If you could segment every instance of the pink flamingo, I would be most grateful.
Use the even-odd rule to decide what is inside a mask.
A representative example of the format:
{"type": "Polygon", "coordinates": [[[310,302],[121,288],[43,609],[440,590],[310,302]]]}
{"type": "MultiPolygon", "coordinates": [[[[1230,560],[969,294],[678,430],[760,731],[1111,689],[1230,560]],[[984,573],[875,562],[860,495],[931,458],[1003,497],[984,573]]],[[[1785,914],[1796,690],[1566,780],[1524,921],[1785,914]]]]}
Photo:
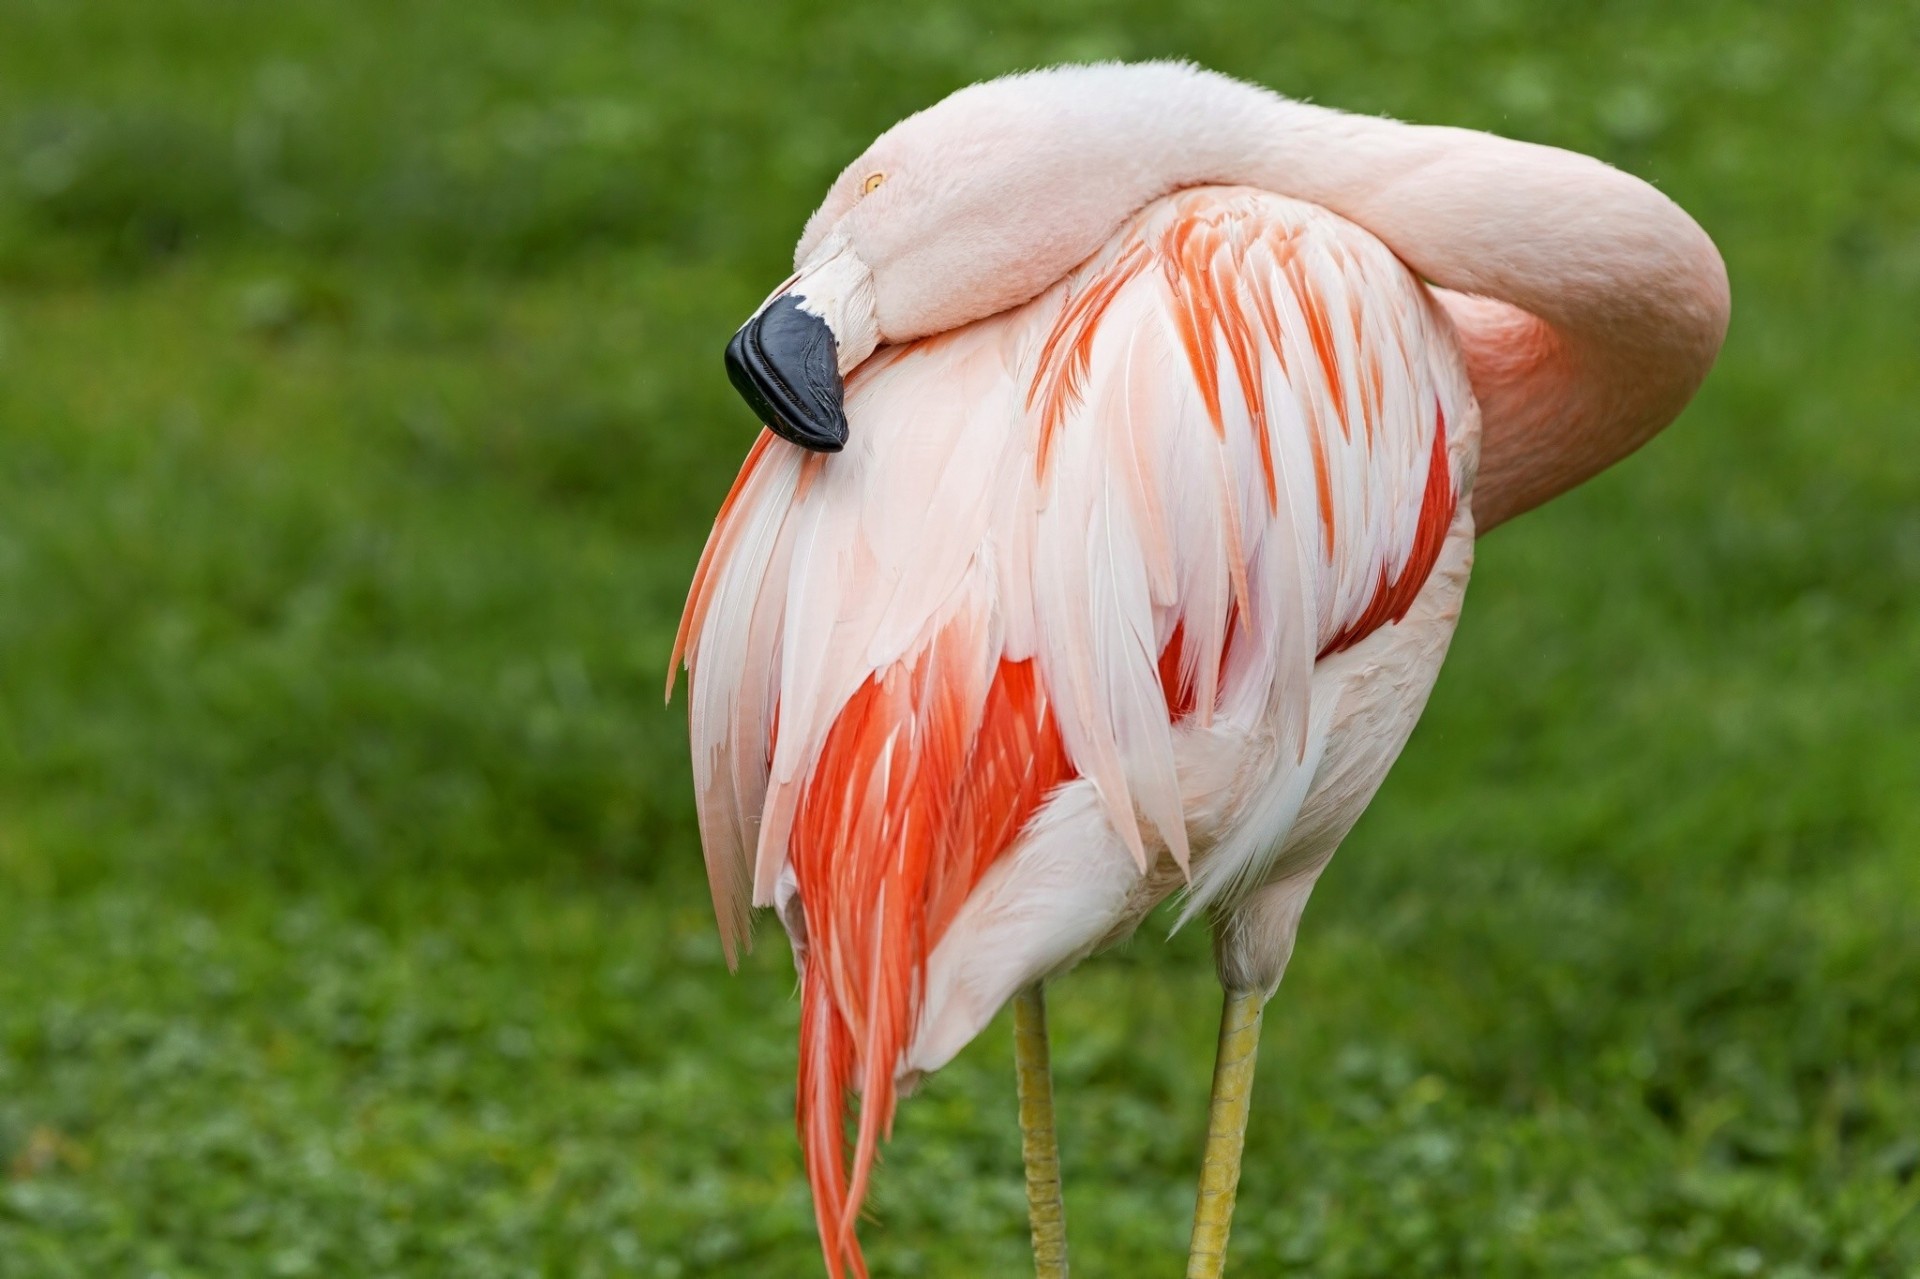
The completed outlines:
{"type": "Polygon", "coordinates": [[[866,1274],[854,1224],[901,1091],[952,1059],[1010,999],[1013,1003],[1036,1273],[1064,1277],[1067,1263],[1040,983],[1130,932],[1170,893],[1210,922],[1225,1001],[1188,1275],[1222,1273],[1262,1009],[1282,978],[1311,888],[1406,742],[1446,654],[1477,535],[1578,483],[1631,451],[1680,413],[1714,361],[1729,317],[1728,281],[1714,245],[1684,211],[1645,183],[1587,157],[1479,133],[1340,114],[1179,63],[1063,67],[970,86],[887,131],[836,180],[799,241],[796,270],[728,346],[729,375],[767,424],[720,512],[692,586],[673,661],[689,668],[691,741],[710,887],[730,963],[747,939],[751,906],[777,910],[801,973],[798,1119],[828,1272],[866,1274]]]}

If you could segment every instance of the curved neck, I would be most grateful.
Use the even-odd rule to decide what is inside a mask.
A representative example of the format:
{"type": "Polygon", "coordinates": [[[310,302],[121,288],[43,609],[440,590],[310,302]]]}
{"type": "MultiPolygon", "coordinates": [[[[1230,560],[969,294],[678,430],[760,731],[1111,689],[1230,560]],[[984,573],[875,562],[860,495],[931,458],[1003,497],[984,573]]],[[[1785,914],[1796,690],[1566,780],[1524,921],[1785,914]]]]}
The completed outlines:
{"type": "Polygon", "coordinates": [[[1484,421],[1473,507],[1482,532],[1569,489],[1631,452],[1677,416],[1704,378],[1724,339],[1730,304],[1725,266],[1706,233],[1679,207],[1647,183],[1586,156],[1467,130],[1410,125],[1293,102],[1220,79],[1241,92],[1216,96],[1203,113],[1166,113],[1204,121],[1184,144],[1183,169],[1205,180],[1251,185],[1322,205],[1369,230],[1434,286],[1455,321],[1484,421]]]}

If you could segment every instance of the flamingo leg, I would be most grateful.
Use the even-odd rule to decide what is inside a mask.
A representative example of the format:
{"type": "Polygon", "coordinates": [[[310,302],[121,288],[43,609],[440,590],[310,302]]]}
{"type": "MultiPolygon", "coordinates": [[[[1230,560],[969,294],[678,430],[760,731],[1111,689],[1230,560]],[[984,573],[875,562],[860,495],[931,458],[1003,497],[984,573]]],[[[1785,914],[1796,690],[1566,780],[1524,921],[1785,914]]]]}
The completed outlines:
{"type": "Polygon", "coordinates": [[[1038,983],[1021,991],[1013,1000],[1018,1102],[1036,1279],[1066,1279],[1068,1272],[1064,1206],[1054,1114],[1049,1045],[1043,988],[1038,983]]]}
{"type": "Polygon", "coordinates": [[[1208,1131],[1199,1183],[1187,1272],[1188,1279],[1221,1279],[1240,1173],[1243,1145],[1249,1118],[1260,1027],[1265,999],[1264,993],[1228,991],[1224,1003],[1209,1110],[1208,1131]]]}

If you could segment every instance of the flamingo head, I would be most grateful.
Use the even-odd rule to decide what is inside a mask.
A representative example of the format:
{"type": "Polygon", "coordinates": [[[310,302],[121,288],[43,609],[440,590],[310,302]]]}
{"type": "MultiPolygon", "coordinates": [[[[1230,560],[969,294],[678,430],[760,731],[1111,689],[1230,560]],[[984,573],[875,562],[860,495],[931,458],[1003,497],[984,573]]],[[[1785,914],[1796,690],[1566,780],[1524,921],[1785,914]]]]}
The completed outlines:
{"type": "Polygon", "coordinates": [[[847,442],[843,377],[879,347],[953,329],[1030,301],[1099,249],[1143,205],[1179,187],[1231,178],[1222,163],[1230,130],[1271,94],[1185,64],[1159,62],[1058,67],[972,85],[890,128],[840,174],[807,225],[796,251],[796,274],[735,334],[726,351],[730,380],[773,430],[805,448],[833,453],[847,442]]]}

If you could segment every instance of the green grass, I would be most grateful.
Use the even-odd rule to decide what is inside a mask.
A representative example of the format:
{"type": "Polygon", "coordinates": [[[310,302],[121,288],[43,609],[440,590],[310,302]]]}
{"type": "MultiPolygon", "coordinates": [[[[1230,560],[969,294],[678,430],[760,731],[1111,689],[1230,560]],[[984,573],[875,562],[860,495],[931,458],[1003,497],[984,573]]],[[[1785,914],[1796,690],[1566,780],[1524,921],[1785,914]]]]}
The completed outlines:
{"type": "MultiPolygon", "coordinates": [[[[1629,464],[1487,542],[1450,666],[1405,760],[1325,880],[1268,1029],[1234,1253],[1238,1275],[1901,1278],[1920,1268],[1920,328],[1920,14],[1910,2],[1842,5],[1243,4],[716,6],[4,0],[0,44],[0,1277],[808,1275],[819,1265],[789,1117],[796,1011],[784,945],[770,926],[740,977],[723,971],[700,879],[680,709],[658,704],[672,626],[702,533],[754,429],[717,367],[725,335],[777,279],[802,219],[837,167],[888,121],[973,78],[1065,57],[1184,55],[1326,102],[1592,149],[1659,182],[1713,230],[1731,263],[1737,318],[1722,365],[1683,422],[1629,464]]],[[[1215,1016],[1210,962],[1197,931],[1094,961],[1053,993],[1075,1272],[1171,1275],[1183,1252],[1215,1016]]],[[[1025,1263],[1009,1044],[999,1025],[903,1110],[865,1233],[878,1274],[1017,1275],[1025,1263]]]]}

